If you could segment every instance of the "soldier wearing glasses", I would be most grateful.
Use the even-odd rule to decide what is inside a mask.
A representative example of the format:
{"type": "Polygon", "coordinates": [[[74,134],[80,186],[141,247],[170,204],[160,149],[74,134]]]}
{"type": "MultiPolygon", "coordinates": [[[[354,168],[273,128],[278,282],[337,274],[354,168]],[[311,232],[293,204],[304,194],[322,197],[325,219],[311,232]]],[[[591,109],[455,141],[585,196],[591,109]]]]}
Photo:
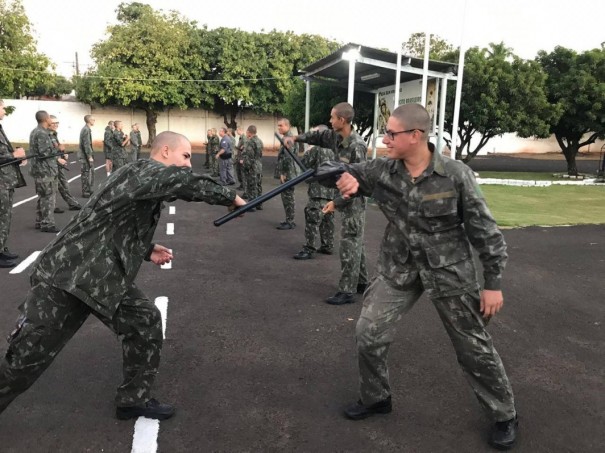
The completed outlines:
{"type": "Polygon", "coordinates": [[[480,404],[494,424],[488,442],[497,449],[510,449],[515,443],[518,427],[512,389],[501,360],[486,329],[486,324],[503,306],[501,280],[507,257],[505,241],[492,216],[470,168],[463,164],[441,156],[428,141],[430,118],[426,110],[418,104],[408,104],[395,109],[388,121],[383,143],[387,145],[388,158],[350,165],[336,184],[343,197],[372,196],[389,222],[383,239],[375,276],[365,294],[363,306],[356,328],[360,381],[360,400],[345,409],[345,414],[349,419],[360,420],[377,413],[391,412],[391,390],[388,376],[387,355],[394,336],[395,322],[410,309],[425,291],[435,306],[457,354],[458,361],[480,404]],[[478,252],[483,267],[484,285],[481,291],[472,255],[471,244],[478,252]]]}

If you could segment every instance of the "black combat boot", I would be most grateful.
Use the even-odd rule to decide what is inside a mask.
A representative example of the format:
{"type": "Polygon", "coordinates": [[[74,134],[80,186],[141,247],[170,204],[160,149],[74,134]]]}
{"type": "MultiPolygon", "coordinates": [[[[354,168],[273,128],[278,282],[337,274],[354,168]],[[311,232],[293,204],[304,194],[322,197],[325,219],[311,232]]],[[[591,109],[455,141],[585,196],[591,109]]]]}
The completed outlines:
{"type": "Polygon", "coordinates": [[[304,249],[292,257],[297,260],[305,260],[312,259],[313,257],[313,253],[307,250],[304,249]]]}
{"type": "Polygon", "coordinates": [[[346,417],[352,420],[361,420],[376,414],[386,414],[392,412],[392,404],[390,395],[387,399],[380,401],[369,406],[365,406],[360,400],[344,409],[344,413],[346,417]]]}
{"type": "Polygon", "coordinates": [[[152,419],[163,420],[167,419],[173,416],[175,412],[175,407],[169,404],[163,404],[152,398],[144,404],[136,406],[124,407],[116,407],[116,417],[121,420],[126,420],[142,416],[143,417],[152,419]]]}
{"type": "Polygon", "coordinates": [[[6,258],[0,256],[0,268],[10,268],[15,267],[17,263],[13,260],[6,258]]]}
{"type": "Polygon", "coordinates": [[[495,423],[490,434],[489,443],[493,448],[500,450],[509,450],[514,446],[518,433],[518,418],[516,415],[514,418],[507,421],[495,423]]]}
{"type": "Polygon", "coordinates": [[[10,260],[14,260],[20,257],[18,256],[20,255],[11,252],[5,247],[0,253],[0,258],[4,258],[10,260]]]}
{"type": "Polygon", "coordinates": [[[354,301],[353,295],[352,293],[342,292],[339,291],[333,296],[326,299],[326,303],[333,305],[341,305],[351,303],[355,302],[354,301]]]}

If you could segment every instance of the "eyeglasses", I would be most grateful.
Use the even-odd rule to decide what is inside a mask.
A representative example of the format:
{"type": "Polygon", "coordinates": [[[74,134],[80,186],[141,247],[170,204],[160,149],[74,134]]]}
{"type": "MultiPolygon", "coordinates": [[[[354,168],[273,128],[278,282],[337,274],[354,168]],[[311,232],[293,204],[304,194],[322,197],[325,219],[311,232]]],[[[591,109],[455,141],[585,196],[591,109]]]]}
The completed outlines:
{"type": "Polygon", "coordinates": [[[415,131],[419,131],[423,133],[425,132],[424,130],[416,128],[407,130],[399,131],[395,131],[395,132],[387,130],[386,129],[385,134],[390,140],[394,140],[396,135],[403,133],[414,133],[415,131]]]}

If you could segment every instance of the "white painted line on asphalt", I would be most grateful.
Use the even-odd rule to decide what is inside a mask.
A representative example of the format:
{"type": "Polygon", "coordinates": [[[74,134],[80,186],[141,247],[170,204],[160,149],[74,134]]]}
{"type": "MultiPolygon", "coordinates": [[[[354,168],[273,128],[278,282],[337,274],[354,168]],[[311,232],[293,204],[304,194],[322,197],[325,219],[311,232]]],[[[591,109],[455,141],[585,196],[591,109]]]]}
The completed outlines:
{"type": "Polygon", "coordinates": [[[68,183],[70,183],[77,179],[78,179],[82,176],[80,175],[76,175],[76,176],[68,180],[68,183]]]}
{"type": "Polygon", "coordinates": [[[136,422],[134,431],[132,448],[131,453],[157,453],[158,443],[157,441],[159,430],[159,420],[148,419],[143,417],[139,417],[136,422]]]}
{"type": "Polygon", "coordinates": [[[174,235],[174,223],[167,223],[167,227],[166,234],[169,235],[174,235]]]}
{"type": "Polygon", "coordinates": [[[28,267],[33,263],[41,252],[42,251],[36,251],[31,254],[16,267],[9,272],[11,274],[15,274],[23,272],[28,267]]]}
{"type": "Polygon", "coordinates": [[[19,202],[13,204],[13,208],[18,206],[27,202],[35,199],[39,197],[36,194],[35,196],[28,198],[19,202]]]}
{"type": "Polygon", "coordinates": [[[167,312],[168,298],[164,296],[161,296],[156,298],[154,302],[156,306],[159,310],[161,314],[162,321],[163,337],[165,339],[165,335],[167,319],[167,312]]]}
{"type": "Polygon", "coordinates": [[[174,215],[176,210],[175,207],[176,206],[170,206],[169,209],[169,215],[174,215]]]}

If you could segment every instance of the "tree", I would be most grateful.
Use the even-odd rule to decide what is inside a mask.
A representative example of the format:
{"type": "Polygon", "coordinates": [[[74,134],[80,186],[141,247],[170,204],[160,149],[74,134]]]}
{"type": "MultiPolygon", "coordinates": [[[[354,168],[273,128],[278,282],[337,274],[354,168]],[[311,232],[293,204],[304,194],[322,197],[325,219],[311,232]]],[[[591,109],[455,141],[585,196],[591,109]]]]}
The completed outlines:
{"type": "MultiPolygon", "coordinates": [[[[456,158],[468,162],[486,145],[491,138],[507,133],[515,133],[522,137],[549,137],[549,123],[558,117],[559,109],[550,105],[547,101],[545,93],[545,73],[536,62],[523,60],[512,54],[509,48],[505,47],[504,43],[496,44],[491,43],[489,48],[480,49],[476,47],[469,49],[466,53],[458,132],[460,143],[456,150],[456,158]],[[471,149],[471,141],[476,136],[480,137],[476,148],[471,149]]],[[[452,129],[453,102],[449,102],[446,123],[448,128],[452,129]]],[[[453,100],[455,88],[451,83],[448,95],[453,100]]]]}
{"type": "Polygon", "coordinates": [[[28,92],[28,97],[40,98],[45,96],[47,97],[60,98],[63,94],[68,94],[72,91],[74,86],[73,83],[64,77],[59,75],[53,75],[48,77],[32,90],[28,92]]]}
{"type": "Polygon", "coordinates": [[[84,102],[123,106],[145,110],[150,146],[156,135],[157,115],[166,108],[176,108],[183,109],[208,105],[212,101],[201,81],[211,67],[197,51],[196,22],[190,22],[175,12],[163,13],[154,11],[150,6],[134,2],[120,4],[117,9],[118,24],[108,27],[109,38],[94,45],[91,53],[97,67],[77,79],[76,88],[78,97],[84,102]]]}
{"type": "MultiPolygon", "coordinates": [[[[448,42],[437,35],[431,33],[430,40],[429,59],[433,60],[448,61],[452,61],[451,56],[454,51],[454,47],[448,42]]],[[[406,55],[419,58],[424,58],[425,40],[425,33],[419,32],[411,35],[403,46],[403,50],[406,55]]]]}
{"type": "Polygon", "coordinates": [[[44,55],[37,52],[36,43],[31,33],[31,25],[20,0],[9,2],[5,0],[0,0],[0,66],[2,70],[0,74],[0,95],[17,98],[29,95],[39,86],[43,84],[51,74],[48,69],[52,67],[49,59],[44,55]]]}
{"type": "Polygon", "coordinates": [[[548,75],[546,86],[548,100],[554,107],[561,109],[561,115],[551,123],[550,132],[555,135],[557,141],[567,161],[568,175],[577,175],[576,157],[580,148],[596,141],[596,138],[605,138],[605,50],[602,45],[601,49],[594,49],[579,54],[572,50],[557,46],[550,54],[543,51],[539,52],[537,59],[548,75]]]}
{"type": "Polygon", "coordinates": [[[244,108],[265,113],[281,113],[286,96],[296,86],[298,71],[312,62],[327,55],[338,47],[338,44],[316,35],[296,35],[291,32],[250,33],[237,29],[220,28],[213,30],[199,30],[199,53],[212,63],[209,78],[213,81],[206,83],[206,92],[212,96],[211,108],[222,116],[226,127],[237,128],[237,116],[244,108]]]}

